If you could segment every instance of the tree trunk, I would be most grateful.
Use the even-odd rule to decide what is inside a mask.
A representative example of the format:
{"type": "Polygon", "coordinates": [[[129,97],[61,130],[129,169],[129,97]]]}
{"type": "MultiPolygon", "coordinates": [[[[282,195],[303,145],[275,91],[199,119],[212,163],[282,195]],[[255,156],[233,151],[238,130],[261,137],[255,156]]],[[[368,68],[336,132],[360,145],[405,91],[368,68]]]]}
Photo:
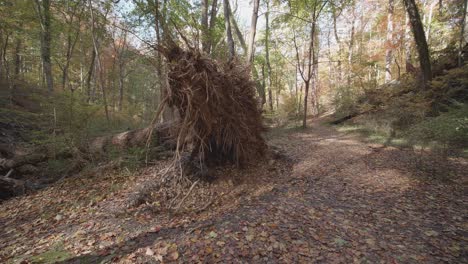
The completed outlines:
{"type": "Polygon", "coordinates": [[[389,0],[388,5],[387,26],[386,48],[385,65],[385,83],[389,83],[392,79],[391,69],[393,58],[392,60],[393,40],[393,24],[394,4],[394,0],[389,0]]]}
{"type": "Polygon", "coordinates": [[[250,65],[252,63],[254,59],[254,53],[255,53],[254,49],[256,30],[256,28],[258,16],[259,4],[260,0],[253,0],[253,10],[251,20],[250,32],[249,39],[247,55],[247,59],[250,65]]]}
{"type": "Polygon", "coordinates": [[[91,100],[91,82],[95,66],[96,52],[94,48],[93,47],[92,53],[90,66],[88,71],[86,83],[87,91],[87,102],[89,103],[91,100]]]}
{"type": "Polygon", "coordinates": [[[209,1],[207,0],[203,0],[202,3],[202,8],[201,27],[202,34],[201,40],[202,46],[202,50],[206,52],[208,49],[210,34],[208,26],[208,15],[209,1]]]}
{"type": "Polygon", "coordinates": [[[125,76],[124,71],[122,63],[119,68],[119,91],[118,108],[119,112],[121,112],[123,108],[123,103],[124,85],[124,78],[125,76]]]}
{"type": "Polygon", "coordinates": [[[22,43],[21,38],[17,38],[16,40],[15,51],[15,67],[14,71],[15,75],[15,79],[18,79],[21,71],[21,49],[22,43]]]}
{"type": "Polygon", "coordinates": [[[265,36],[265,54],[267,67],[268,81],[268,101],[269,103],[270,109],[273,113],[273,102],[271,86],[271,68],[269,56],[269,8],[269,4],[267,1],[267,11],[265,14],[266,23],[265,36]]]}
{"type": "Polygon", "coordinates": [[[213,47],[212,41],[213,37],[213,33],[215,26],[216,22],[217,10],[217,0],[213,0],[211,8],[210,16],[209,29],[209,36],[206,49],[205,51],[208,55],[209,54],[212,52],[213,47]]]}
{"type": "Polygon", "coordinates": [[[352,76],[352,67],[353,51],[354,45],[355,25],[356,16],[355,11],[355,6],[353,6],[353,17],[351,31],[350,39],[348,49],[349,49],[348,58],[348,71],[347,80],[348,90],[351,86],[352,82],[351,78],[352,76]]]}
{"type": "Polygon", "coordinates": [[[309,80],[305,82],[305,86],[304,101],[304,106],[302,127],[305,129],[307,126],[307,109],[309,89],[309,81],[311,80],[309,80]]]}
{"type": "Polygon", "coordinates": [[[229,52],[229,59],[233,59],[235,55],[234,41],[233,40],[231,26],[230,19],[229,4],[229,0],[223,0],[223,4],[225,20],[226,38],[227,43],[229,52]]]}
{"type": "Polygon", "coordinates": [[[460,27],[461,27],[459,43],[458,60],[458,65],[460,68],[463,64],[463,60],[462,55],[464,38],[465,28],[466,18],[466,14],[467,10],[468,0],[464,0],[462,14],[462,18],[460,27]]]}
{"type": "Polygon", "coordinates": [[[314,41],[315,43],[313,49],[313,54],[312,60],[313,64],[312,69],[312,84],[313,106],[314,107],[312,112],[314,115],[318,115],[319,113],[318,90],[319,88],[318,84],[319,84],[318,66],[319,67],[318,63],[319,51],[320,47],[319,42],[319,31],[318,27],[316,23],[313,24],[315,24],[314,35],[314,41]]]}
{"type": "Polygon", "coordinates": [[[405,67],[407,73],[408,71],[408,69],[413,66],[412,65],[411,45],[411,34],[410,36],[411,28],[411,24],[408,13],[406,13],[405,20],[405,34],[404,38],[405,44],[404,43],[405,49],[405,67]]]}
{"type": "Polygon", "coordinates": [[[41,28],[41,56],[43,67],[43,71],[46,81],[47,89],[50,95],[53,91],[53,80],[51,58],[51,23],[50,4],[50,0],[45,0],[41,1],[37,0],[35,1],[38,15],[40,20],[41,28]]]}
{"type": "Polygon", "coordinates": [[[425,88],[427,84],[432,78],[431,64],[428,46],[426,40],[424,29],[422,24],[417,6],[414,0],[403,0],[410,19],[412,29],[418,52],[420,65],[422,72],[423,81],[422,84],[423,88],[425,88]]]}
{"type": "Polygon", "coordinates": [[[266,65],[262,64],[262,82],[261,87],[262,87],[260,95],[261,97],[261,108],[262,106],[262,109],[266,102],[266,81],[265,70],[265,66],[266,65]]]}
{"type": "Polygon", "coordinates": [[[4,55],[3,50],[3,32],[4,31],[0,30],[0,79],[1,79],[5,78],[3,76],[3,53],[4,55]]]}

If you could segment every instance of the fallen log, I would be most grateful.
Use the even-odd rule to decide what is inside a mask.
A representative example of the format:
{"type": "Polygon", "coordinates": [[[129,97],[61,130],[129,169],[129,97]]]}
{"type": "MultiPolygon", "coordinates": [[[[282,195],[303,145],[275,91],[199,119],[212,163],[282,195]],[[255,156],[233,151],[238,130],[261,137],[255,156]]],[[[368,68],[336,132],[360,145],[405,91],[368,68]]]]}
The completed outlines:
{"type": "MultiPolygon", "coordinates": [[[[96,138],[90,142],[88,149],[91,153],[95,154],[104,152],[111,147],[115,147],[119,149],[127,149],[133,147],[140,147],[145,146],[146,143],[151,131],[151,127],[147,127],[145,128],[139,129],[123,132],[118,134],[100,137],[96,138]]],[[[153,146],[161,146],[161,145],[169,147],[174,144],[173,140],[172,133],[176,124],[173,122],[166,122],[155,125],[153,132],[151,141],[153,146]]]]}
{"type": "Polygon", "coordinates": [[[27,186],[26,185],[24,181],[18,180],[10,177],[14,170],[12,169],[11,168],[5,176],[0,176],[0,180],[1,184],[0,185],[8,192],[12,194],[24,194],[26,191],[27,186]]]}
{"type": "Polygon", "coordinates": [[[8,170],[16,168],[22,166],[26,164],[34,164],[47,160],[48,156],[46,154],[42,153],[34,153],[30,154],[18,156],[15,156],[9,159],[0,159],[0,170],[8,170]]]}

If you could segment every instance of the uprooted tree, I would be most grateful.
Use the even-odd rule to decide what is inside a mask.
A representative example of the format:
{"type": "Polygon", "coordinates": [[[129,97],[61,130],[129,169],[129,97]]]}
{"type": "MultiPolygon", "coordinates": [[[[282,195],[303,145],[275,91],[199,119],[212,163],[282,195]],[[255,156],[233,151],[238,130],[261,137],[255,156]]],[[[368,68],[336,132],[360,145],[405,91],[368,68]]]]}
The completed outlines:
{"type": "Polygon", "coordinates": [[[164,55],[168,62],[169,68],[168,76],[170,85],[164,100],[166,105],[177,110],[179,118],[177,124],[176,143],[176,158],[180,158],[179,153],[191,151],[191,160],[196,158],[204,164],[210,165],[231,162],[238,166],[250,163],[263,156],[266,148],[266,144],[261,134],[265,129],[262,123],[261,111],[255,98],[255,84],[250,78],[248,69],[235,59],[227,62],[218,62],[193,49],[184,50],[176,45],[168,47],[159,47],[159,51],[164,55]]]}

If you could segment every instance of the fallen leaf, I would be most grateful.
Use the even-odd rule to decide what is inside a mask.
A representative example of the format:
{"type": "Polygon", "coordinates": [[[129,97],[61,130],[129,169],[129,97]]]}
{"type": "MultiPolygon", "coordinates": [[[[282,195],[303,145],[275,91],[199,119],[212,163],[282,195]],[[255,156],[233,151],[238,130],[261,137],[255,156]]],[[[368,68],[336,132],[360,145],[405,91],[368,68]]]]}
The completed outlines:
{"type": "Polygon", "coordinates": [[[150,248],[146,248],[146,253],[145,254],[149,256],[153,256],[154,255],[154,251],[150,248]]]}
{"type": "Polygon", "coordinates": [[[210,237],[212,238],[216,238],[217,237],[217,233],[213,231],[212,230],[209,234],[210,237]]]}
{"type": "Polygon", "coordinates": [[[170,259],[175,261],[176,260],[179,258],[179,253],[176,251],[174,251],[174,252],[170,254],[170,259]]]}

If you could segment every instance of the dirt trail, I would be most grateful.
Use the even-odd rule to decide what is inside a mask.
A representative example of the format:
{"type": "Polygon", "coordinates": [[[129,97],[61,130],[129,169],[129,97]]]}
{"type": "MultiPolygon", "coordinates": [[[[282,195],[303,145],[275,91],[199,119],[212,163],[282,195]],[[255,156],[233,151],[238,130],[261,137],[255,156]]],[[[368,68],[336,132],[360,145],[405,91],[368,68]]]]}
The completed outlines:
{"type": "Polygon", "coordinates": [[[440,173],[433,158],[421,156],[411,151],[365,143],[354,136],[342,134],[315,121],[309,129],[285,131],[269,140],[283,149],[294,162],[292,169],[275,182],[271,191],[250,199],[245,199],[237,209],[183,225],[141,232],[133,237],[75,257],[68,258],[67,263],[110,261],[126,263],[155,263],[159,261],[198,262],[299,263],[468,263],[468,255],[466,173],[468,165],[466,160],[452,160],[450,180],[428,180],[427,176],[434,173],[440,173]]]}

